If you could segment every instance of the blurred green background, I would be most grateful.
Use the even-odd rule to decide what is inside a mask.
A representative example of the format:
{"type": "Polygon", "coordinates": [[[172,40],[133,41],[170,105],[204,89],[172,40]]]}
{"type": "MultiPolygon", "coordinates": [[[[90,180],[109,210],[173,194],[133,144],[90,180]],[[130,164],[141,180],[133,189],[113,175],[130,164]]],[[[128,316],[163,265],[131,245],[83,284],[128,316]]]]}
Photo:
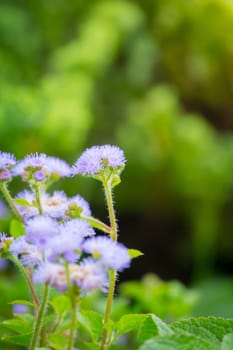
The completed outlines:
{"type": "MultiPolygon", "coordinates": [[[[229,0],[156,0],[110,0],[106,1],[66,0],[0,0],[0,150],[14,153],[19,159],[32,152],[45,152],[50,155],[62,157],[72,164],[85,148],[97,144],[116,144],[124,150],[128,161],[122,177],[122,184],[116,188],[115,199],[120,231],[120,239],[130,247],[143,250],[145,256],[132,263],[132,268],[124,274],[123,279],[136,279],[148,272],[154,272],[165,280],[176,278],[184,282],[205,281],[215,275],[226,275],[230,278],[233,268],[233,176],[233,3],[229,0]]],[[[106,220],[106,210],[100,186],[92,180],[76,178],[62,181],[56,188],[65,188],[70,195],[78,192],[90,201],[94,215],[106,220]]],[[[14,194],[21,188],[16,181],[11,187],[14,194]]],[[[229,295],[233,296],[233,282],[228,283],[229,295]]],[[[7,230],[7,220],[2,220],[1,228],[7,230]]],[[[211,284],[204,288],[211,290],[215,289],[211,284]]]]}

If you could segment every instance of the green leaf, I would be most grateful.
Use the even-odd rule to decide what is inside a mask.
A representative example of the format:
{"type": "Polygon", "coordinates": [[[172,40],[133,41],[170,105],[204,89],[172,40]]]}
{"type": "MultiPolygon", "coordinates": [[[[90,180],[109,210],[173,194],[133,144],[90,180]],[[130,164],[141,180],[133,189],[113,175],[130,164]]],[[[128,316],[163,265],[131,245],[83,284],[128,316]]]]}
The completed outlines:
{"type": "Polygon", "coordinates": [[[12,219],[10,222],[10,226],[9,231],[11,236],[15,238],[16,238],[25,234],[25,227],[23,223],[15,219],[12,219]]]}
{"type": "Polygon", "coordinates": [[[100,337],[102,332],[103,324],[103,315],[97,312],[85,310],[80,312],[79,317],[78,323],[89,333],[92,338],[92,339],[95,343],[100,337]]]}
{"type": "Polygon", "coordinates": [[[29,334],[21,334],[21,335],[1,337],[1,341],[8,343],[16,344],[20,345],[27,346],[30,344],[31,336],[32,338],[32,333],[27,333],[29,334]]]}
{"type": "Polygon", "coordinates": [[[99,350],[100,349],[100,345],[95,343],[85,342],[85,345],[91,350],[99,350]]]}
{"type": "Polygon", "coordinates": [[[117,324],[116,326],[117,330],[117,337],[118,337],[131,331],[135,329],[141,325],[145,320],[147,317],[147,315],[143,314],[129,314],[121,317],[121,318],[117,324]]]}
{"type": "Polygon", "coordinates": [[[169,336],[164,336],[151,339],[145,342],[139,349],[140,350],[219,350],[218,346],[212,343],[197,337],[190,335],[171,335],[169,336]]]}
{"type": "Polygon", "coordinates": [[[58,314],[62,314],[70,310],[70,300],[67,296],[63,295],[60,295],[55,297],[48,303],[50,303],[56,312],[58,314]]]}
{"type": "Polygon", "coordinates": [[[157,336],[162,335],[160,336],[172,334],[173,333],[167,325],[162,321],[154,315],[148,315],[140,327],[137,338],[138,338],[139,343],[142,343],[151,338],[157,336]]]}
{"type": "Polygon", "coordinates": [[[49,345],[55,349],[57,350],[61,350],[66,346],[68,341],[67,337],[64,336],[60,334],[51,334],[49,337],[49,345]]]}
{"type": "Polygon", "coordinates": [[[140,251],[141,250],[133,249],[128,249],[128,252],[131,259],[136,258],[143,255],[145,254],[140,251]]]}
{"type": "Polygon", "coordinates": [[[1,323],[4,327],[14,331],[20,334],[24,334],[29,333],[33,331],[34,319],[35,318],[31,315],[29,314],[25,314],[23,315],[16,315],[15,318],[4,321],[1,323]]]}
{"type": "Polygon", "coordinates": [[[233,319],[228,319],[213,317],[201,317],[197,318],[192,318],[185,320],[177,321],[171,325],[171,329],[176,333],[184,333],[197,336],[210,341],[216,344],[220,344],[224,336],[229,333],[233,333],[233,319]]]}
{"type": "Polygon", "coordinates": [[[25,199],[23,198],[16,198],[15,200],[14,198],[14,203],[15,203],[22,206],[33,206],[32,204],[25,199]]]}
{"type": "Polygon", "coordinates": [[[8,303],[11,304],[18,304],[25,305],[33,307],[35,307],[37,306],[33,303],[26,300],[15,300],[11,302],[8,303]]]}
{"type": "Polygon", "coordinates": [[[226,334],[223,338],[221,345],[221,350],[233,350],[233,333],[229,334],[226,334]]]}

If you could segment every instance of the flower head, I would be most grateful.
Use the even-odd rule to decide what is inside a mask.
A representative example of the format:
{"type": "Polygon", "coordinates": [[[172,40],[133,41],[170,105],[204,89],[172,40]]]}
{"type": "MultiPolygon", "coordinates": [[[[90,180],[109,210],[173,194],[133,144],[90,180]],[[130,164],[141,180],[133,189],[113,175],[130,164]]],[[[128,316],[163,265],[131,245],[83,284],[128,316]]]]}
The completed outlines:
{"type": "Polygon", "coordinates": [[[58,230],[58,225],[57,221],[47,216],[37,216],[27,221],[26,226],[26,233],[25,238],[27,242],[37,245],[40,249],[43,249],[49,239],[50,238],[57,235],[59,231],[58,230]]]}
{"type": "Polygon", "coordinates": [[[40,154],[36,153],[27,156],[15,166],[14,170],[14,174],[22,176],[25,181],[36,182],[41,182],[47,180],[56,180],[62,177],[69,176],[70,174],[70,167],[65,161],[55,157],[48,156],[45,154],[40,154]]]}
{"type": "Polygon", "coordinates": [[[66,235],[70,233],[79,237],[82,239],[86,237],[90,237],[95,235],[95,232],[93,228],[85,221],[77,218],[78,219],[70,220],[61,225],[59,225],[59,227],[61,234],[66,235]]]}
{"type": "MultiPolygon", "coordinates": [[[[66,214],[67,202],[68,199],[63,191],[55,191],[52,195],[42,191],[40,199],[41,201],[42,210],[44,214],[53,218],[61,219],[65,218],[66,214]]],[[[19,193],[16,197],[16,199],[24,199],[31,205],[20,205],[16,203],[17,208],[22,217],[27,220],[32,217],[39,215],[39,211],[37,205],[32,204],[36,202],[36,198],[34,193],[25,189],[24,191],[19,193]]]]}
{"type": "Polygon", "coordinates": [[[64,160],[54,157],[49,156],[48,158],[47,156],[46,168],[47,172],[50,176],[51,178],[55,180],[60,178],[61,177],[66,177],[70,176],[71,172],[71,168],[70,167],[64,160]]]}
{"type": "Polygon", "coordinates": [[[120,170],[124,167],[126,162],[123,151],[119,147],[110,145],[106,145],[102,146],[94,146],[86,150],[80,157],[76,162],[73,167],[73,174],[79,174],[92,176],[99,175],[101,171],[105,170],[107,168],[113,170],[120,170]]]}
{"type": "Polygon", "coordinates": [[[88,225],[88,223],[80,219],[73,219],[75,220],[68,221],[63,224],[59,225],[59,234],[53,237],[47,241],[46,248],[46,256],[49,261],[53,262],[57,260],[62,261],[64,260],[71,263],[76,261],[80,257],[82,244],[84,238],[95,234],[94,230],[88,225]]]}
{"type": "Polygon", "coordinates": [[[46,177],[45,169],[45,165],[47,160],[47,156],[44,154],[40,154],[36,153],[27,156],[22,160],[17,163],[14,169],[14,175],[18,176],[18,175],[22,177],[25,181],[39,181],[39,182],[46,177]]]}
{"type": "MultiPolygon", "coordinates": [[[[83,294],[92,291],[96,289],[100,289],[106,292],[108,285],[108,281],[106,271],[95,261],[91,259],[85,259],[80,265],[74,264],[69,264],[68,267],[70,278],[72,284],[78,286],[83,294]]],[[[33,278],[34,283],[39,284],[49,283],[53,287],[62,292],[67,290],[68,287],[66,270],[64,266],[60,264],[48,262],[44,262],[36,269],[34,273],[33,278]]]]}
{"type": "Polygon", "coordinates": [[[24,236],[22,237],[23,236],[16,238],[14,242],[11,244],[10,249],[11,254],[18,256],[21,262],[24,266],[31,267],[35,266],[41,263],[42,261],[42,254],[38,247],[27,242],[26,241],[24,236]]]}
{"type": "Polygon", "coordinates": [[[4,152],[0,152],[0,181],[7,181],[11,179],[12,175],[12,170],[16,163],[16,160],[14,155],[9,153],[4,152]]]}
{"type": "Polygon", "coordinates": [[[123,245],[112,240],[104,236],[97,236],[99,237],[94,237],[86,240],[83,244],[83,250],[87,253],[93,254],[93,257],[98,259],[105,265],[109,268],[119,271],[121,271],[129,267],[131,260],[127,248],[123,245]]]}
{"type": "Polygon", "coordinates": [[[67,201],[68,207],[68,208],[66,211],[67,216],[71,217],[90,216],[91,216],[91,212],[89,204],[84,198],[79,195],[76,195],[76,196],[69,198],[68,203],[67,201]]]}
{"type": "Polygon", "coordinates": [[[38,268],[35,271],[33,275],[33,279],[34,283],[39,284],[49,283],[49,284],[55,288],[60,291],[65,291],[67,288],[67,281],[65,268],[63,265],[47,262],[43,262],[45,263],[40,264],[38,268]]]}
{"type": "Polygon", "coordinates": [[[108,280],[106,270],[97,262],[90,258],[87,258],[76,268],[71,269],[71,278],[72,282],[78,286],[84,294],[92,291],[98,289],[103,291],[106,292],[108,287],[108,280]]]}

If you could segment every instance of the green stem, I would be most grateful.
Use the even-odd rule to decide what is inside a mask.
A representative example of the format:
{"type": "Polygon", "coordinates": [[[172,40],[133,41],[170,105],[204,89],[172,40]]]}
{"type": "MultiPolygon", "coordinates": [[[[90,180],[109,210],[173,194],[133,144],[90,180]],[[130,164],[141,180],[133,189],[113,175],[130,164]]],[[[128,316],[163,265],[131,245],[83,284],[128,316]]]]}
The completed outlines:
{"type": "MultiPolygon", "coordinates": [[[[40,303],[33,285],[31,278],[24,267],[23,266],[16,257],[12,256],[8,257],[18,268],[21,272],[25,278],[26,280],[32,296],[32,299],[34,303],[37,308],[39,307],[40,303]]],[[[14,201],[9,191],[5,182],[3,182],[0,186],[0,188],[5,198],[13,212],[16,216],[21,222],[24,222],[23,219],[14,203],[14,201]]]]}
{"type": "Polygon", "coordinates": [[[111,313],[111,309],[114,295],[117,272],[113,270],[110,270],[109,273],[109,289],[108,294],[106,307],[105,312],[103,328],[100,350],[104,350],[107,343],[108,332],[106,328],[106,326],[110,319],[111,313]]]}
{"type": "Polygon", "coordinates": [[[43,213],[41,202],[40,191],[38,185],[35,190],[36,199],[39,212],[40,215],[44,214],[43,213]]]}
{"type": "Polygon", "coordinates": [[[14,203],[14,202],[13,198],[12,198],[10,193],[5,182],[2,182],[0,186],[0,188],[5,198],[13,212],[18,219],[23,222],[23,219],[14,203]]]}
{"type": "Polygon", "coordinates": [[[71,310],[72,314],[70,330],[68,343],[67,348],[67,350],[73,350],[73,346],[75,337],[76,324],[77,320],[77,314],[76,310],[77,306],[77,302],[75,292],[74,286],[72,286],[72,283],[70,277],[69,266],[66,262],[65,269],[66,267],[66,274],[68,286],[68,291],[70,296],[71,302],[71,310]]]}
{"type": "Polygon", "coordinates": [[[44,289],[44,291],[41,303],[39,308],[37,317],[33,334],[29,350],[35,350],[37,344],[41,329],[45,312],[47,304],[48,298],[49,287],[48,283],[46,283],[44,289]]]}
{"type": "MultiPolygon", "coordinates": [[[[113,270],[109,270],[109,287],[106,306],[104,318],[103,330],[102,334],[101,345],[100,350],[104,350],[107,344],[108,340],[108,332],[106,328],[107,323],[110,321],[111,311],[114,296],[117,273],[117,272],[113,270]]],[[[111,228],[110,236],[113,241],[117,241],[118,236],[117,233],[117,227],[115,213],[113,203],[112,192],[111,183],[111,179],[107,181],[103,181],[103,184],[107,203],[111,228]]]]}
{"type": "Polygon", "coordinates": [[[111,231],[110,235],[112,240],[116,242],[118,237],[117,232],[117,226],[116,221],[114,208],[113,203],[112,193],[111,184],[111,180],[107,181],[103,181],[103,184],[106,198],[109,214],[109,218],[111,227],[111,231]]]}
{"type": "Polygon", "coordinates": [[[23,265],[20,262],[15,256],[9,256],[9,259],[16,265],[23,275],[26,280],[30,291],[32,296],[32,299],[36,307],[39,308],[40,303],[35,290],[32,282],[31,279],[23,265]]]}
{"type": "Polygon", "coordinates": [[[91,216],[90,217],[88,216],[81,215],[81,218],[89,223],[91,226],[101,230],[106,233],[110,234],[112,230],[110,229],[112,228],[99,220],[91,216]]]}
{"type": "Polygon", "coordinates": [[[51,333],[56,333],[56,332],[59,328],[64,318],[64,314],[60,314],[57,318],[56,322],[55,323],[50,332],[51,333]]]}

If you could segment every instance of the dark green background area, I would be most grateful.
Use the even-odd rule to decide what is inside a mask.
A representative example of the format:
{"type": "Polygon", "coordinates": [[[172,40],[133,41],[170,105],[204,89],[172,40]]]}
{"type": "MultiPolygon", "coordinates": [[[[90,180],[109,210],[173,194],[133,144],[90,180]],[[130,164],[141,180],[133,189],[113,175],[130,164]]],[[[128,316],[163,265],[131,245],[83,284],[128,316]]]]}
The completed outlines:
{"type": "MultiPolygon", "coordinates": [[[[104,143],[118,144],[126,153],[127,165],[122,177],[122,183],[116,188],[115,199],[120,231],[120,239],[130,247],[144,250],[145,256],[133,263],[133,267],[125,273],[124,278],[134,278],[142,276],[146,272],[156,272],[163,278],[180,278],[187,281],[217,273],[231,274],[233,243],[232,235],[233,181],[232,175],[233,161],[233,4],[226,0],[206,0],[192,1],[182,0],[144,1],[28,0],[1,0],[0,8],[0,150],[8,152],[14,152],[19,159],[32,152],[42,152],[64,158],[72,164],[86,147],[104,143]]],[[[65,181],[55,188],[65,188],[69,196],[78,192],[90,201],[95,216],[107,221],[105,206],[99,185],[92,180],[77,178],[65,181]]],[[[20,190],[21,186],[16,180],[11,187],[13,194],[20,190]]],[[[7,230],[7,223],[3,222],[2,227],[7,230]]]]}

